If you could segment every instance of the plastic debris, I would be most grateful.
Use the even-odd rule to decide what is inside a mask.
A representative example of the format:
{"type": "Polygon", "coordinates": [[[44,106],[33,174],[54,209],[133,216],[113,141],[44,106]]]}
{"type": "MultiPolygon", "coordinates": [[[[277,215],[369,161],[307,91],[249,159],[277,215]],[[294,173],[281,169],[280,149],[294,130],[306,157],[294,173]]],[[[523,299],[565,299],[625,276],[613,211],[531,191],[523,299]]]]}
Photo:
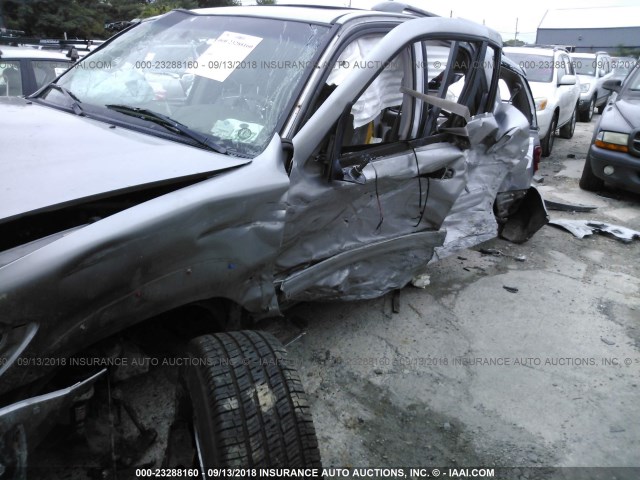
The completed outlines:
{"type": "Polygon", "coordinates": [[[399,290],[394,290],[392,293],[392,309],[393,313],[400,313],[400,298],[401,290],[397,289],[399,290]]]}
{"type": "Polygon", "coordinates": [[[414,287],[421,288],[426,288],[429,284],[430,286],[430,275],[425,273],[416,276],[412,279],[411,283],[414,287]]]}
{"type": "Polygon", "coordinates": [[[490,255],[498,257],[501,256],[514,259],[519,262],[526,262],[526,255],[512,255],[506,254],[499,250],[491,248],[483,248],[478,251],[484,255],[490,255]]]}
{"type": "Polygon", "coordinates": [[[634,239],[640,239],[640,232],[621,226],[593,221],[583,220],[574,220],[558,219],[556,220],[550,220],[550,224],[566,229],[576,237],[581,239],[594,233],[607,233],[626,243],[630,242],[634,239]]]}
{"type": "Polygon", "coordinates": [[[576,205],[558,202],[553,201],[544,199],[544,202],[547,209],[552,210],[560,211],[581,212],[589,212],[595,210],[598,206],[582,205],[576,205]]]}
{"type": "Polygon", "coordinates": [[[491,248],[483,248],[479,250],[480,253],[486,255],[501,256],[502,254],[503,253],[499,250],[491,248]]]}

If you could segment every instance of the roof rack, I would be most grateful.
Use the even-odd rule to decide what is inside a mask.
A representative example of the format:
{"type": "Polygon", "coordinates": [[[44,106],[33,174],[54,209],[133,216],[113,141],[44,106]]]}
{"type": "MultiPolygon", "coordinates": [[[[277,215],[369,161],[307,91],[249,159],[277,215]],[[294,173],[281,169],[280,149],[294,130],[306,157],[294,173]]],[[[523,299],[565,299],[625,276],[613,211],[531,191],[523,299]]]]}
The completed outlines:
{"type": "Polygon", "coordinates": [[[8,29],[4,27],[0,28],[0,36],[3,37],[17,37],[24,36],[25,32],[20,30],[16,30],[8,29]]]}
{"type": "Polygon", "coordinates": [[[102,43],[101,41],[74,39],[51,39],[32,37],[5,35],[3,31],[0,35],[0,44],[15,46],[25,45],[36,46],[45,49],[56,49],[61,50],[72,47],[79,49],[88,51],[90,46],[102,43]]]}
{"type": "Polygon", "coordinates": [[[412,15],[418,17],[435,17],[439,16],[431,12],[426,11],[414,6],[398,2],[392,1],[385,1],[374,5],[371,9],[372,11],[376,11],[394,13],[403,13],[412,15]]]}

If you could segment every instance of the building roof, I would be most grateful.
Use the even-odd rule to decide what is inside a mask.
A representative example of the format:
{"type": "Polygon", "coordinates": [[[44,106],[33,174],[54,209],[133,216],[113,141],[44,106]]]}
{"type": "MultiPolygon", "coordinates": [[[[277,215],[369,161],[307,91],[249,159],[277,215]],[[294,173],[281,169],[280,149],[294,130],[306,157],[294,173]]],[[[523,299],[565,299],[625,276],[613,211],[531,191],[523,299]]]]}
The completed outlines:
{"type": "Polygon", "coordinates": [[[640,27],[640,6],[634,6],[630,7],[597,7],[564,9],[548,10],[539,25],[538,29],[583,29],[633,27],[640,27]]]}

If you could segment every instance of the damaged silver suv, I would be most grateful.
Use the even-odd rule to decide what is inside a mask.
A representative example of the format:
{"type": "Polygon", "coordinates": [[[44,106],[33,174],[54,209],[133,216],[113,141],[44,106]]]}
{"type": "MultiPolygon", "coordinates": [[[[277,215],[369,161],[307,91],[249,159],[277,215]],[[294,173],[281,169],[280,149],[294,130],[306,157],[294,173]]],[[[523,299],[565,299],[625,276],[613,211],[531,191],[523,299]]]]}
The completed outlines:
{"type": "MultiPolygon", "coordinates": [[[[113,388],[121,378],[122,339],[127,332],[158,355],[186,358],[176,382],[176,413],[167,446],[162,466],[199,469],[200,476],[212,476],[213,467],[316,466],[321,465],[309,408],[294,368],[286,360],[284,350],[269,334],[245,329],[301,301],[370,299],[405,286],[429,261],[499,234],[515,242],[525,241],[548,220],[538,191],[529,187],[534,116],[525,117],[516,106],[532,104],[515,80],[509,100],[500,99],[501,41],[499,34],[468,21],[436,18],[395,3],[369,11],[339,8],[269,6],[177,11],[132,26],[95,50],[54,82],[28,98],[1,99],[0,222],[0,478],[22,477],[46,431],[62,423],[81,441],[91,427],[110,438],[105,462],[113,469],[136,466],[125,441],[114,441],[113,414],[95,404],[127,403],[113,388]]],[[[131,414],[144,443],[154,438],[131,414]]]]}

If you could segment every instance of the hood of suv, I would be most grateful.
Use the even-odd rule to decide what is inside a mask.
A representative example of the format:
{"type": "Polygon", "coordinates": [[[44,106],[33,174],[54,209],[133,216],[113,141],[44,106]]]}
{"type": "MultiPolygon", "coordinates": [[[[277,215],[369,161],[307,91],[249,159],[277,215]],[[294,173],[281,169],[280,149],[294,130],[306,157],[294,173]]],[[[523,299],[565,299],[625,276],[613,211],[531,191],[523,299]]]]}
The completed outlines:
{"type": "Polygon", "coordinates": [[[596,81],[597,80],[595,76],[582,74],[578,74],[576,75],[580,80],[582,82],[591,83],[596,81]]]}
{"type": "Polygon", "coordinates": [[[550,101],[554,100],[555,94],[555,86],[554,82],[537,82],[529,81],[529,83],[533,97],[537,99],[542,97],[546,98],[550,101]]]}
{"type": "Polygon", "coordinates": [[[616,101],[613,103],[613,107],[608,108],[602,118],[601,127],[616,127],[614,131],[624,131],[624,127],[628,124],[631,129],[640,128],[640,98],[632,98],[626,97],[622,98],[618,97],[616,101]]]}
{"type": "Polygon", "coordinates": [[[191,179],[205,178],[214,173],[248,163],[247,159],[230,157],[161,138],[35,104],[21,98],[0,98],[0,127],[7,142],[3,145],[0,160],[0,223],[32,213],[54,209],[108,196],[191,179]]]}

